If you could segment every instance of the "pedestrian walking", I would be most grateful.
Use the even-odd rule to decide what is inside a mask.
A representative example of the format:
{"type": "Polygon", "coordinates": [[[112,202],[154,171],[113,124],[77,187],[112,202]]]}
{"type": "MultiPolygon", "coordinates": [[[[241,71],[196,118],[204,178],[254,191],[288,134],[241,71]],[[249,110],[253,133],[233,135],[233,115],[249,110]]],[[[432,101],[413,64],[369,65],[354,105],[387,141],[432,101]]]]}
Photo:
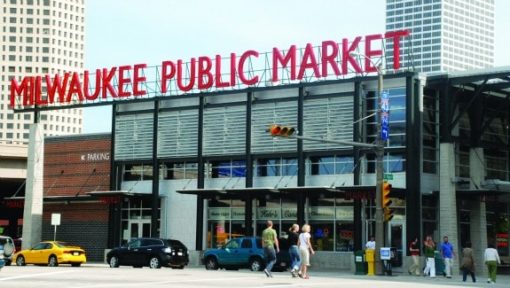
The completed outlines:
{"type": "Polygon", "coordinates": [[[424,242],[424,254],[426,258],[426,266],[424,271],[424,275],[425,275],[429,274],[431,278],[437,277],[436,276],[435,263],[434,254],[435,248],[435,244],[431,236],[427,236],[425,241],[424,242]]]}
{"type": "Polygon", "coordinates": [[[490,244],[487,246],[489,247],[485,249],[484,258],[485,264],[487,265],[488,269],[488,279],[487,283],[493,283],[493,285],[496,281],[497,269],[497,265],[501,263],[500,258],[498,252],[494,247],[494,245],[490,244]]]}
{"type": "Polygon", "coordinates": [[[269,220],[266,223],[267,228],[263,230],[262,235],[262,245],[263,247],[267,265],[264,271],[267,277],[273,277],[271,272],[274,264],[276,263],[276,255],[279,251],[279,245],[278,241],[277,232],[273,228],[273,222],[269,220]],[[274,250],[276,246],[276,251],[274,250]]]}
{"type": "Polygon", "coordinates": [[[414,275],[418,276],[420,275],[420,271],[419,260],[420,250],[418,246],[418,238],[414,238],[414,240],[410,242],[409,248],[410,254],[412,258],[413,264],[410,266],[408,271],[409,275],[416,274],[414,275]]]}
{"type": "Polygon", "coordinates": [[[467,242],[465,246],[462,251],[462,256],[461,267],[460,267],[463,273],[463,282],[466,282],[467,274],[471,274],[472,282],[476,282],[475,271],[475,262],[473,256],[473,251],[471,247],[471,242],[467,242]]]}
{"type": "Polygon", "coordinates": [[[299,236],[298,240],[298,244],[300,253],[301,264],[301,268],[298,274],[304,279],[310,279],[307,273],[307,269],[310,264],[310,255],[315,253],[311,244],[310,225],[306,224],[302,228],[302,232],[299,236]]]}
{"type": "Polygon", "coordinates": [[[451,278],[452,270],[453,259],[455,256],[454,249],[452,245],[449,241],[448,236],[444,236],[443,238],[443,242],[440,247],[441,256],[442,256],[445,266],[445,270],[446,276],[447,278],[451,278]]]}
{"type": "Polygon", "coordinates": [[[299,233],[298,235],[299,229],[299,225],[297,224],[293,224],[289,230],[288,238],[289,248],[289,252],[291,263],[290,268],[291,266],[291,271],[292,277],[297,277],[300,266],[300,255],[298,245],[299,233]]]}

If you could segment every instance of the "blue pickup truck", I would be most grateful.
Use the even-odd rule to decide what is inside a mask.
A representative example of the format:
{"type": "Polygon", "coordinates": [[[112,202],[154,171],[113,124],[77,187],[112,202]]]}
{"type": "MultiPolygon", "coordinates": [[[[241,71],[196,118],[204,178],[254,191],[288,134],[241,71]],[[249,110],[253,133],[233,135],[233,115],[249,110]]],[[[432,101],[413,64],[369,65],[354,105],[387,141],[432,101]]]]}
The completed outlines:
{"type": "MultiPolygon", "coordinates": [[[[262,271],[266,264],[265,261],[264,252],[262,247],[261,238],[257,237],[241,237],[232,239],[226,243],[223,247],[215,249],[210,249],[206,250],[202,261],[207,270],[216,270],[220,268],[231,269],[244,268],[248,268],[253,271],[262,271]]],[[[273,269],[276,270],[286,270],[290,264],[290,259],[288,251],[288,247],[286,239],[279,239],[280,251],[277,255],[277,261],[273,269]]]]}

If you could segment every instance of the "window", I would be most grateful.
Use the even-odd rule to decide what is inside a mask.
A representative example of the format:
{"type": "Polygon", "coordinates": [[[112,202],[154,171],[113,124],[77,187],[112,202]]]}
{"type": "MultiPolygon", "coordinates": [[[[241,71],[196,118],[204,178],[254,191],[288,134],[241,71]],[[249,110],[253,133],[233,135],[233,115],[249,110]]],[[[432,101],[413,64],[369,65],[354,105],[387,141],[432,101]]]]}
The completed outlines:
{"type": "Polygon", "coordinates": [[[152,180],[153,176],[152,165],[148,164],[126,164],[124,168],[123,180],[126,181],[135,181],[152,180]]]}
{"type": "Polygon", "coordinates": [[[267,176],[293,176],[297,175],[297,160],[294,158],[277,158],[273,159],[258,159],[256,163],[257,164],[256,171],[256,176],[262,177],[267,176]]]}
{"type": "Polygon", "coordinates": [[[243,160],[228,160],[226,161],[213,161],[206,164],[207,177],[212,178],[238,177],[246,177],[246,162],[243,160]]]}
{"type": "Polygon", "coordinates": [[[241,248],[250,249],[252,248],[252,243],[251,239],[243,239],[242,243],[241,244],[241,248]]]}
{"type": "Polygon", "coordinates": [[[350,156],[327,156],[323,157],[310,157],[311,164],[310,175],[323,175],[342,174],[346,174],[353,173],[354,167],[353,158],[350,156]]]}
{"type": "Polygon", "coordinates": [[[195,162],[189,163],[191,162],[183,162],[179,163],[165,163],[160,166],[160,179],[197,179],[198,169],[198,164],[195,162]]]}

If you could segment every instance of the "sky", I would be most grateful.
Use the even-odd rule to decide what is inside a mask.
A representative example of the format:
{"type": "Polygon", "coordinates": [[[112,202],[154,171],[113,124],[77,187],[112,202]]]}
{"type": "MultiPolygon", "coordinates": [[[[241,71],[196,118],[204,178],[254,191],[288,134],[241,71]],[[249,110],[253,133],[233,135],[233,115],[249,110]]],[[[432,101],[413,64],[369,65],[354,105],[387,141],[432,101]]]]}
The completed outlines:
{"type": "MultiPolygon", "coordinates": [[[[251,49],[261,52],[271,51],[273,47],[286,48],[293,44],[303,48],[308,42],[317,45],[326,40],[335,40],[339,42],[344,38],[383,33],[385,29],[385,0],[379,0],[261,0],[253,1],[231,0],[121,0],[86,0],[86,51],[85,68],[89,70],[142,63],[148,64],[148,66],[159,65],[165,60],[188,59],[201,56],[228,55],[232,52],[240,53],[251,49]]],[[[510,38],[507,31],[510,26],[510,1],[502,0],[495,0],[495,66],[510,66],[510,38]]],[[[111,106],[84,108],[83,133],[111,132],[111,106]]]]}

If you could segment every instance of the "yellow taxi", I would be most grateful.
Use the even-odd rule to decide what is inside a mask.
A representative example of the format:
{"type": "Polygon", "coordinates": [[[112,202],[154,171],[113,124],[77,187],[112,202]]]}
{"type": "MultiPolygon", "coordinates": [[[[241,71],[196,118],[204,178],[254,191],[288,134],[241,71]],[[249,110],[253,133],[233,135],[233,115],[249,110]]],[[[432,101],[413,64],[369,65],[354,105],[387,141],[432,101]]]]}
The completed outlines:
{"type": "Polygon", "coordinates": [[[15,262],[17,266],[23,266],[27,264],[46,264],[54,267],[60,264],[70,264],[74,267],[79,267],[81,264],[86,262],[86,255],[84,250],[77,246],[72,246],[67,243],[58,241],[46,241],[36,244],[33,248],[19,251],[12,258],[15,262]]]}

